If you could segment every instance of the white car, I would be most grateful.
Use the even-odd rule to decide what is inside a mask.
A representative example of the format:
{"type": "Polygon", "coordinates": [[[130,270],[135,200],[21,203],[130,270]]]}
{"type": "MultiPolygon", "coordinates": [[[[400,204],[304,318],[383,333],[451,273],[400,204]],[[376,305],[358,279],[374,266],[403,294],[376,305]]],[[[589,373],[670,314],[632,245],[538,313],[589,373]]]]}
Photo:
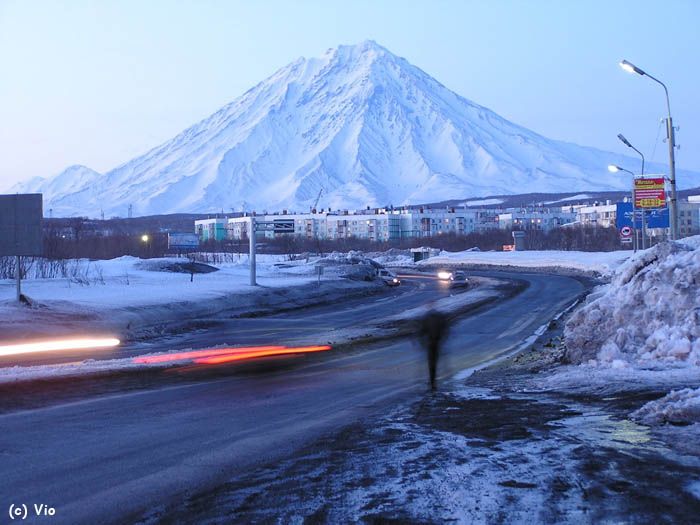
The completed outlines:
{"type": "Polygon", "coordinates": [[[396,286],[400,285],[401,281],[399,280],[398,276],[389,270],[385,269],[378,269],[378,276],[386,285],[391,286],[396,286]]]}

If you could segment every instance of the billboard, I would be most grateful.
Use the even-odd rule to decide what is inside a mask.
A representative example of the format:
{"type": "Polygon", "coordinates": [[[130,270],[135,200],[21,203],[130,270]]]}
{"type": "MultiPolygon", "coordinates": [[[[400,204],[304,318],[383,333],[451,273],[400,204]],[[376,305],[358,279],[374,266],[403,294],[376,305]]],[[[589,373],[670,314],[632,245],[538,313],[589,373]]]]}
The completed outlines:
{"type": "Polygon", "coordinates": [[[192,249],[197,249],[199,246],[199,236],[195,233],[168,233],[168,248],[181,250],[192,249]]]}
{"type": "Polygon", "coordinates": [[[635,178],[634,185],[634,196],[636,208],[644,209],[653,208],[661,208],[666,206],[665,185],[665,178],[662,176],[657,176],[650,178],[635,178]]]}
{"type": "Polygon", "coordinates": [[[43,215],[43,207],[42,194],[15,194],[13,195],[0,195],[0,256],[41,256],[43,249],[42,221],[43,215]]]}

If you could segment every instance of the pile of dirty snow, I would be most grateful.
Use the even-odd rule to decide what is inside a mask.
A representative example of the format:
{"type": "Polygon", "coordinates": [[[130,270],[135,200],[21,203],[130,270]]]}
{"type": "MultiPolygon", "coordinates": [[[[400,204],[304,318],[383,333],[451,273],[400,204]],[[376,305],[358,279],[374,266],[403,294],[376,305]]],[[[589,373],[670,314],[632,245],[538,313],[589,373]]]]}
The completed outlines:
{"type": "Polygon", "coordinates": [[[673,391],[660,399],[647,403],[638,410],[632,413],[632,417],[647,425],[656,425],[666,423],[680,424],[689,423],[700,423],[700,388],[694,389],[687,388],[681,390],[673,391]]]}
{"type": "Polygon", "coordinates": [[[585,304],[571,316],[564,329],[565,357],[573,366],[561,367],[536,383],[547,389],[587,392],[609,395],[619,392],[643,389],[655,392],[670,392],[632,412],[631,417],[647,425],[700,423],[700,309],[700,235],[679,241],[663,243],[635,255],[616,270],[610,283],[596,289],[585,304]]]}
{"type": "Polygon", "coordinates": [[[565,328],[566,356],[570,362],[595,364],[620,368],[630,366],[657,368],[700,365],[700,235],[681,242],[666,242],[635,255],[616,270],[611,283],[598,290],[586,305],[573,314],[565,328]]]}

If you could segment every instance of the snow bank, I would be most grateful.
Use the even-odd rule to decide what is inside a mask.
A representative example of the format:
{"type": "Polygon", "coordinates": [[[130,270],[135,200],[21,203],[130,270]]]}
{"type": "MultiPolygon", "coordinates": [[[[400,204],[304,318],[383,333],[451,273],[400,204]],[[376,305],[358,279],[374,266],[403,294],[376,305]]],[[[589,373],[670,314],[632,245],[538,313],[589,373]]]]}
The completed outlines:
{"type": "Polygon", "coordinates": [[[604,276],[608,276],[630,256],[631,251],[599,252],[553,251],[485,252],[467,250],[460,252],[448,252],[444,251],[438,256],[417,263],[418,266],[427,265],[458,265],[462,264],[530,268],[557,268],[594,273],[604,276]]]}
{"type": "Polygon", "coordinates": [[[632,417],[647,425],[656,425],[666,423],[684,424],[695,423],[700,423],[700,388],[694,389],[687,388],[681,390],[673,391],[662,398],[648,403],[632,414],[632,417]]]}
{"type": "Polygon", "coordinates": [[[661,398],[646,404],[631,414],[632,418],[650,426],[666,423],[700,423],[700,235],[680,241],[663,243],[635,255],[616,270],[610,283],[597,288],[585,304],[570,317],[564,329],[565,356],[574,366],[564,366],[534,381],[538,388],[603,396],[632,391],[671,392],[661,398]]]}
{"type": "Polygon", "coordinates": [[[700,236],[681,242],[663,243],[637,254],[617,269],[610,284],[598,289],[586,305],[573,314],[565,327],[566,356],[570,362],[594,364],[619,368],[631,366],[640,367],[665,368],[669,366],[700,366],[700,248],[700,236]]]}
{"type": "Polygon", "coordinates": [[[29,279],[22,283],[23,293],[32,300],[32,307],[19,306],[15,300],[15,284],[13,280],[0,280],[0,338],[9,340],[41,335],[63,335],[85,327],[134,335],[145,329],[150,330],[171,322],[188,321],[199,316],[213,316],[222,311],[255,311],[300,305],[342,296],[354,288],[361,292],[362,286],[373,286],[369,283],[353,283],[341,277],[353,277],[351,270],[367,265],[336,263],[328,261],[319,286],[315,265],[317,259],[290,261],[283,255],[259,254],[257,260],[257,286],[250,286],[248,255],[224,254],[224,258],[215,264],[218,271],[193,275],[165,270],[188,259],[169,258],[144,260],[127,256],[105,261],[75,261],[77,272],[68,278],[29,279]]]}

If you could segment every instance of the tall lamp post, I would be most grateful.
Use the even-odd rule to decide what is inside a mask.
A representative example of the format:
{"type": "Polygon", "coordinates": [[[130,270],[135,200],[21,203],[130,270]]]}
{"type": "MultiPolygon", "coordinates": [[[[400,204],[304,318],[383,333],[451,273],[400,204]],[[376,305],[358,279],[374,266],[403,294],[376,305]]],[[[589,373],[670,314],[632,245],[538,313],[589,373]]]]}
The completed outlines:
{"type": "MultiPolygon", "coordinates": [[[[623,144],[632,149],[640,155],[641,159],[641,176],[644,177],[645,169],[645,158],[642,152],[635,147],[634,147],[621,133],[617,135],[618,138],[623,144]]],[[[634,193],[634,177],[633,180],[632,200],[633,208],[633,227],[635,238],[635,247],[634,249],[636,253],[637,248],[636,244],[638,240],[636,236],[636,201],[634,193]]],[[[644,235],[646,220],[646,212],[642,208],[642,215],[643,233],[644,235]]],[[[645,239],[643,237],[643,243],[645,243],[645,239]]]]}
{"type": "Polygon", "coordinates": [[[626,71],[648,77],[659,84],[664,88],[667,105],[668,117],[666,120],[667,126],[667,136],[669,148],[669,168],[670,170],[669,181],[671,193],[669,210],[670,214],[671,237],[674,241],[678,239],[678,217],[675,170],[675,132],[672,121],[668,91],[666,85],[659,80],[626,60],[622,60],[619,65],[626,71]]]}
{"type": "Polygon", "coordinates": [[[644,176],[645,164],[645,158],[642,152],[635,148],[621,133],[617,135],[617,136],[620,141],[628,147],[632,149],[640,155],[642,160],[641,171],[642,178],[644,176]]]}
{"type": "MultiPolygon", "coordinates": [[[[635,200],[634,189],[635,176],[633,172],[619,166],[610,164],[607,169],[612,173],[616,173],[622,171],[626,172],[632,175],[632,223],[634,244],[633,246],[635,253],[638,248],[638,240],[636,224],[637,220],[636,204],[635,200]]],[[[645,230],[644,226],[645,222],[644,220],[644,216],[642,216],[642,249],[644,249],[645,243],[644,236],[645,230]]]]}

